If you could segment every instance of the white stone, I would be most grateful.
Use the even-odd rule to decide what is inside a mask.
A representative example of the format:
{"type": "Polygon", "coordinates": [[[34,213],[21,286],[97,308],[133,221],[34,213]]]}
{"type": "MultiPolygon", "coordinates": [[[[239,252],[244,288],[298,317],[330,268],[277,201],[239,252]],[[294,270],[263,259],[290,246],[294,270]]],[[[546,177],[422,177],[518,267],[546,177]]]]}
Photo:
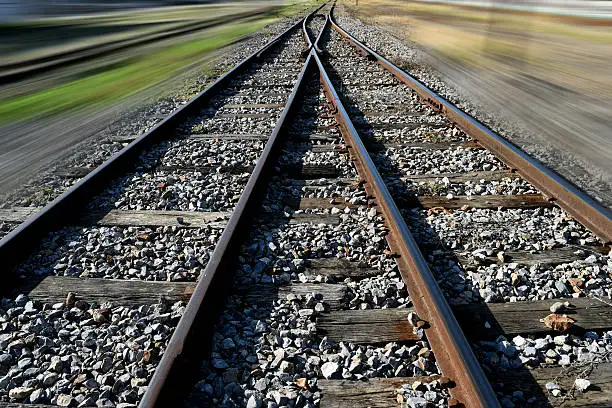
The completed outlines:
{"type": "Polygon", "coordinates": [[[584,392],[589,388],[591,384],[589,380],[586,379],[576,378],[574,385],[575,385],[576,390],[580,392],[584,392]]]}
{"type": "Polygon", "coordinates": [[[337,373],[339,369],[339,365],[337,363],[331,362],[327,362],[321,366],[321,370],[323,375],[326,379],[329,379],[337,373]]]}

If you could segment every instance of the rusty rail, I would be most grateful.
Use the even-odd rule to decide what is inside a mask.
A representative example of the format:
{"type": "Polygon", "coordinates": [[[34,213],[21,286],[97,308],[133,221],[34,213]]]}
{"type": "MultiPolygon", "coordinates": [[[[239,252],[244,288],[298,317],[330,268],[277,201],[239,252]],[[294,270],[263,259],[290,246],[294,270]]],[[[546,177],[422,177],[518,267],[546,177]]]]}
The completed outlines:
{"type": "Polygon", "coordinates": [[[571,215],[601,238],[605,244],[612,242],[612,212],[558,174],[508,141],[468,114],[462,111],[453,104],[427,87],[422,83],[359,41],[338,25],[334,20],[332,7],[329,16],[333,28],[360,50],[372,58],[415,92],[421,100],[444,115],[448,119],[505,163],[511,168],[519,172],[521,176],[532,184],[571,215]]]}
{"type": "Polygon", "coordinates": [[[309,37],[307,28],[307,24],[308,20],[324,5],[321,5],[321,6],[307,15],[304,19],[302,25],[302,33],[305,40],[307,44],[307,51],[308,53],[313,44],[309,37]]]}
{"type": "Polygon", "coordinates": [[[140,408],[176,406],[176,401],[173,397],[177,389],[184,385],[185,367],[194,366],[193,356],[201,355],[206,343],[211,337],[208,331],[213,329],[219,305],[223,305],[232,276],[231,269],[241,242],[253,216],[253,212],[265,193],[267,181],[274,168],[283,141],[281,136],[289,118],[297,107],[294,102],[298,94],[303,91],[305,83],[304,79],[309,71],[314,68],[311,55],[309,54],[285,107],[269,139],[213,252],[203,274],[199,278],[196,288],[171,338],[167,348],[139,405],[140,408]]]}
{"type": "Polygon", "coordinates": [[[321,82],[330,101],[334,106],[343,137],[360,175],[365,181],[366,192],[373,197],[373,203],[383,216],[390,231],[386,238],[391,249],[397,256],[396,261],[419,317],[427,323],[426,329],[427,337],[443,375],[449,378],[457,385],[449,391],[454,398],[448,406],[485,407],[498,407],[499,403],[469,344],[417,244],[409,230],[382,177],[379,173],[330,80],[318,55],[313,50],[312,54],[320,70],[321,82]]]}

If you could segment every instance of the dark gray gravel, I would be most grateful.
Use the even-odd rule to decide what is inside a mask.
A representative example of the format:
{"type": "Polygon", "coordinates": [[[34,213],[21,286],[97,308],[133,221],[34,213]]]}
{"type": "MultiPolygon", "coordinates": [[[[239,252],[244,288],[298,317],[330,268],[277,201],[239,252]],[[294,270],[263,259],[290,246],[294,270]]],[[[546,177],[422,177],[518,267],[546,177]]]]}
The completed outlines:
{"type": "Polygon", "coordinates": [[[83,228],[73,227],[61,230],[42,242],[38,250],[24,263],[15,269],[17,274],[27,276],[35,276],[53,275],[77,277],[177,281],[194,281],[202,273],[223,230],[209,227],[191,229],[174,227],[145,228],[141,227],[91,227],[83,228]]]}
{"type": "Polygon", "coordinates": [[[169,305],[162,304],[131,307],[108,304],[98,305],[90,304],[84,299],[77,299],[76,303],[69,305],[62,303],[52,304],[31,300],[24,294],[14,298],[2,298],[0,311],[0,401],[58,405],[67,407],[88,406],[127,408],[135,406],[144,393],[169,339],[184,309],[184,305],[180,303],[169,305]]]}
{"type": "Polygon", "coordinates": [[[233,174],[217,172],[203,173],[196,171],[154,171],[156,172],[136,173],[122,178],[115,182],[106,191],[91,207],[98,209],[104,208],[108,209],[113,208],[128,210],[170,210],[193,211],[231,211],[237,203],[250,174],[246,173],[233,174]]]}

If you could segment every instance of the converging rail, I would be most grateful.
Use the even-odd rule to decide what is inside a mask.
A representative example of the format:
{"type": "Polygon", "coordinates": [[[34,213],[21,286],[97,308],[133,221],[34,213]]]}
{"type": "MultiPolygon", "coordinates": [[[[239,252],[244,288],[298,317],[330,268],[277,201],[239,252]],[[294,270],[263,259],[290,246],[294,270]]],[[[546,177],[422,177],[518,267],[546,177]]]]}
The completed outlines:
{"type": "Polygon", "coordinates": [[[335,21],[333,4],[322,4],[218,79],[194,99],[90,173],[66,168],[65,177],[85,177],[38,213],[26,207],[0,211],[0,221],[25,222],[0,241],[1,268],[12,284],[4,289],[2,342],[0,400],[24,407],[33,404],[163,407],[241,406],[352,407],[426,406],[475,407],[604,404],[612,401],[608,347],[612,334],[612,312],[603,297],[612,295],[612,278],[606,262],[612,233],[609,211],[548,169],[357,40],[335,21]]]}

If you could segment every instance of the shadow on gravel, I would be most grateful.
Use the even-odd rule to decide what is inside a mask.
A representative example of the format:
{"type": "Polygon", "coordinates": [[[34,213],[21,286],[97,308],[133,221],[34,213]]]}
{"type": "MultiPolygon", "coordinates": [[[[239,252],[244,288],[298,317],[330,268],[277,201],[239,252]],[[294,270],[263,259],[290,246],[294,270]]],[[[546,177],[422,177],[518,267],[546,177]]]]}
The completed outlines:
{"type": "MultiPolygon", "coordinates": [[[[184,396],[198,380],[205,380],[198,385],[197,406],[225,406],[224,398],[231,395],[239,404],[244,402],[244,395],[238,383],[246,383],[258,360],[254,350],[261,343],[264,330],[256,324],[270,318],[281,286],[290,282],[292,277],[283,276],[282,262],[277,266],[274,259],[249,259],[243,252],[254,251],[257,255],[260,249],[268,245],[271,237],[286,226],[291,218],[280,213],[293,211],[284,206],[282,192],[274,191],[263,204],[269,207],[265,221],[254,225],[252,231],[242,231],[243,244],[257,236],[259,240],[255,248],[247,246],[232,252],[238,254],[232,267],[222,267],[211,285],[211,300],[205,300],[211,306],[202,312],[190,344],[185,344],[185,348],[196,349],[196,353],[182,356],[178,365],[185,368],[178,376],[170,376],[176,383],[176,387],[169,386],[173,393],[184,396]],[[215,320],[224,327],[223,338],[218,338],[218,332],[212,332],[215,320]],[[200,364],[199,356],[206,353],[211,357],[200,364]],[[229,286],[235,272],[235,285],[229,286]],[[258,280],[259,276],[265,276],[269,279],[258,280]],[[194,375],[193,369],[203,371],[194,375]],[[231,308],[222,309],[226,303],[231,308]],[[212,396],[218,396],[218,400],[213,401],[212,396]]],[[[113,257],[133,249],[129,244],[117,249],[112,245],[102,248],[74,247],[74,236],[69,236],[67,228],[51,233],[20,273],[26,276],[29,286],[49,275],[54,275],[60,257],[69,254],[76,264],[83,254],[94,251],[96,261],[109,262],[113,257]],[[65,254],[58,255],[59,248],[65,248],[65,254]],[[39,276],[30,276],[35,268],[39,276]]],[[[170,146],[167,141],[147,150],[133,166],[131,170],[136,172],[153,171],[170,146]]],[[[97,197],[95,205],[83,210],[98,214],[102,210],[113,210],[116,197],[127,189],[132,174],[123,178],[127,183],[115,185],[115,191],[97,197]]],[[[243,74],[241,79],[234,82],[230,91],[213,97],[215,102],[204,102],[208,112],[217,112],[227,99],[237,94],[247,75],[243,74]]],[[[306,119],[302,121],[300,131],[306,133],[316,131],[315,112],[308,112],[308,107],[315,108],[310,104],[305,104],[306,111],[302,113],[306,119]]],[[[302,371],[305,361],[295,359],[293,363],[295,372],[302,371]]],[[[87,231],[76,226],[77,233],[87,241],[87,231]]],[[[155,241],[155,234],[148,234],[137,239],[155,241]]],[[[79,276],[83,271],[80,267],[65,275],[79,276]]],[[[304,180],[296,180],[292,188],[300,190],[304,180]]],[[[273,175],[272,179],[280,182],[284,177],[278,173],[273,175]]],[[[250,214],[256,214],[258,209],[248,208],[250,214]]],[[[152,262],[158,258],[154,254],[147,259],[152,262]]],[[[258,191],[255,195],[258,199],[265,191],[258,191]]],[[[184,135],[178,130],[176,140],[184,135]]],[[[102,277],[89,272],[88,277],[102,277]]],[[[183,248],[179,243],[177,253],[181,252],[183,248]]],[[[130,234],[139,234],[136,227],[130,234]]],[[[274,163],[275,157],[271,155],[270,160],[274,163]]]]}
{"type": "MultiPolygon", "coordinates": [[[[410,230],[418,244],[447,300],[462,292],[472,292],[472,303],[484,303],[484,299],[480,296],[478,288],[473,287],[470,280],[464,277],[468,274],[461,265],[454,251],[446,246],[437,233],[427,222],[427,215],[443,210],[431,209],[427,211],[414,207],[414,201],[409,199],[417,194],[406,182],[393,184],[389,187],[389,180],[399,180],[403,175],[396,162],[388,154],[385,142],[390,143],[394,140],[382,140],[375,137],[374,128],[360,108],[358,102],[345,92],[353,85],[345,86],[341,76],[329,61],[330,56],[324,55],[323,62],[329,76],[352,120],[359,122],[357,130],[377,167],[388,170],[380,174],[388,185],[391,194],[399,207],[410,230]]],[[[492,368],[487,365],[482,366],[499,398],[512,395],[516,391],[520,391],[529,398],[535,397],[538,402],[524,404],[530,407],[553,407],[529,370],[523,366],[512,366],[508,363],[506,368],[497,367],[492,368]],[[504,376],[514,380],[510,385],[494,381],[500,371],[504,371],[504,376]]],[[[486,320],[493,328],[498,328],[498,332],[491,331],[487,338],[480,338],[470,341],[485,340],[494,340],[498,336],[506,336],[491,312],[485,312],[473,317],[481,319],[477,321],[461,322],[466,334],[470,338],[470,333],[485,331],[481,328],[486,320]],[[465,329],[467,323],[470,331],[465,329]]],[[[322,49],[326,49],[330,39],[329,30],[321,39],[322,49]]],[[[496,349],[490,355],[496,355],[496,349]]],[[[346,47],[351,46],[346,41],[346,47]]]]}

